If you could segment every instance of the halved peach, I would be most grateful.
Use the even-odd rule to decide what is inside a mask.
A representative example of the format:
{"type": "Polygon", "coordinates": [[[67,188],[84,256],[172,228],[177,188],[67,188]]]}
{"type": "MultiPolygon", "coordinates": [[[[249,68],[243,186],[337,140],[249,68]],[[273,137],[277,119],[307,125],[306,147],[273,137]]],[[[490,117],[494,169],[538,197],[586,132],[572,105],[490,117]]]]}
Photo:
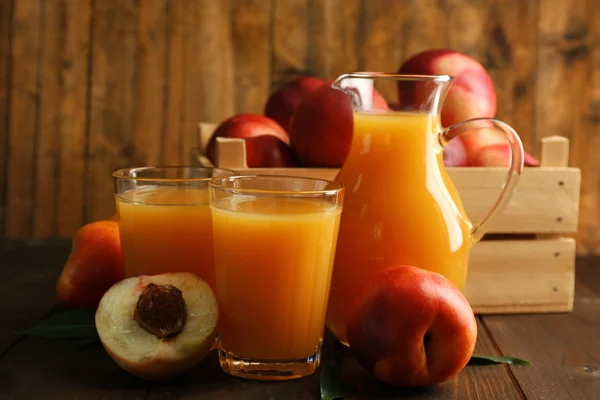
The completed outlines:
{"type": "Polygon", "coordinates": [[[185,272],[177,272],[150,276],[139,276],[125,279],[112,286],[106,293],[101,300],[95,316],[96,327],[103,346],[118,365],[130,373],[143,379],[158,380],[167,379],[186,372],[200,362],[210,350],[215,340],[218,318],[218,306],[213,291],[207,283],[194,274],[185,272]]]}

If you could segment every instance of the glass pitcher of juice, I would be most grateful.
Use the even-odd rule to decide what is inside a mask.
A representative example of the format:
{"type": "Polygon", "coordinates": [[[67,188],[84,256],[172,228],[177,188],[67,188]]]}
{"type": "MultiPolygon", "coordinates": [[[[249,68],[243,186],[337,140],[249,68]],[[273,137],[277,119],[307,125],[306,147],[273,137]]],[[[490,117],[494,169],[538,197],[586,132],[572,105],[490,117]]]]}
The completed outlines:
{"type": "Polygon", "coordinates": [[[464,290],[470,249],[485,233],[491,217],[504,209],[514,191],[523,167],[523,147],[518,135],[511,127],[501,121],[487,118],[468,120],[447,128],[442,128],[440,115],[443,103],[453,78],[447,75],[403,75],[379,73],[354,73],[340,76],[331,86],[336,89],[344,91],[352,104],[353,136],[349,152],[336,180],[346,188],[345,204],[342,213],[328,306],[327,326],[339,341],[346,345],[346,313],[371,275],[378,270],[395,265],[411,265],[440,273],[460,289],[464,290]],[[495,129],[503,134],[510,146],[511,160],[507,178],[498,198],[487,216],[479,223],[471,223],[466,214],[458,194],[444,167],[442,151],[449,141],[464,133],[479,129],[495,129]],[[386,85],[392,85],[387,92],[397,99],[385,107],[373,100],[374,88],[384,89],[386,85]]]}

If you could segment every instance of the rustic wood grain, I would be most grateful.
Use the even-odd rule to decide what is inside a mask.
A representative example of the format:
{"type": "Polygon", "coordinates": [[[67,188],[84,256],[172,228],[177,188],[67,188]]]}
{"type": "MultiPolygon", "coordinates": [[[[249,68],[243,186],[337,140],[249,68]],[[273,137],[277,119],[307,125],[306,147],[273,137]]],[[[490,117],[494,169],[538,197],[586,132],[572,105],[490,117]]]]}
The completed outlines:
{"type": "Polygon", "coordinates": [[[589,253],[600,254],[600,170],[596,153],[600,145],[600,27],[597,22],[600,17],[600,8],[592,2],[588,2],[587,14],[588,18],[587,22],[590,32],[589,39],[580,44],[589,54],[585,71],[581,77],[584,90],[580,97],[580,103],[575,105],[582,116],[572,136],[571,147],[572,162],[582,168],[582,177],[580,227],[577,237],[579,252],[583,254],[589,253]]]}
{"type": "Polygon", "coordinates": [[[475,312],[482,315],[495,314],[527,314],[545,312],[562,312],[571,310],[573,305],[575,272],[575,244],[572,238],[560,237],[534,240],[483,240],[473,247],[469,260],[469,266],[465,294],[475,312]]]}
{"type": "MultiPolygon", "coordinates": [[[[361,62],[360,69],[366,71],[375,71],[396,72],[404,60],[404,50],[408,38],[403,35],[403,26],[411,23],[411,15],[405,1],[390,2],[384,0],[364,1],[364,36],[361,44],[360,53],[361,62]]],[[[375,86],[385,99],[389,102],[397,102],[397,87],[394,82],[383,84],[382,80],[375,81],[375,86]]]]}
{"type": "Polygon", "coordinates": [[[598,284],[600,280],[600,271],[598,259],[591,259],[586,263],[582,259],[578,265],[578,277],[574,309],[572,313],[557,315],[540,315],[505,317],[485,317],[484,321],[504,355],[527,359],[532,362],[532,366],[512,366],[511,370],[528,399],[552,400],[557,399],[596,399],[600,390],[600,380],[597,372],[600,365],[600,348],[598,344],[598,326],[600,326],[600,294],[598,284]],[[593,288],[588,288],[588,282],[593,288]]]}
{"type": "Polygon", "coordinates": [[[8,134],[6,170],[7,209],[5,225],[5,233],[10,236],[33,236],[33,222],[34,188],[36,184],[35,168],[35,157],[37,132],[39,121],[38,65],[40,48],[40,26],[42,19],[42,6],[40,2],[35,0],[14,1],[11,58],[10,114],[8,134]]]}
{"type": "MultiPolygon", "coordinates": [[[[0,238],[0,259],[6,262],[0,270],[0,301],[14,306],[0,310],[0,317],[5,323],[0,331],[0,398],[36,399],[40,397],[62,399],[140,398],[151,399],[171,398],[180,399],[195,398],[199,396],[234,399],[272,398],[301,399],[319,398],[317,375],[293,382],[263,383],[231,378],[220,371],[214,351],[191,372],[168,382],[151,384],[132,377],[118,367],[99,345],[76,350],[64,342],[27,338],[14,345],[16,339],[9,333],[14,329],[26,326],[47,312],[54,302],[54,282],[67,256],[70,245],[68,241],[17,241],[0,238]]],[[[474,354],[485,355],[501,354],[531,360],[532,366],[468,366],[456,378],[436,387],[417,390],[393,388],[375,382],[342,350],[337,353],[344,375],[353,379],[360,391],[355,399],[387,398],[434,399],[595,399],[600,391],[600,381],[597,375],[600,353],[597,343],[598,327],[600,323],[600,258],[589,257],[578,259],[578,279],[576,304],[573,313],[542,315],[483,317],[483,324],[478,323],[478,342],[474,354]],[[509,368],[514,378],[507,374],[509,368]]],[[[325,362],[333,359],[330,336],[325,349],[325,362]]]]}
{"type": "Polygon", "coordinates": [[[166,111],[164,128],[162,132],[161,143],[161,158],[164,165],[179,165],[182,160],[180,159],[181,145],[181,111],[183,76],[182,62],[183,56],[183,34],[184,2],[180,1],[171,1],[167,3],[167,71],[164,79],[166,87],[166,102],[165,107],[166,111]]]}
{"type": "Polygon", "coordinates": [[[262,114],[268,97],[270,95],[271,63],[270,57],[271,53],[271,19],[272,5],[270,1],[258,0],[237,0],[232,3],[232,44],[234,63],[235,113],[249,113],[262,114]]]}
{"type": "Polygon", "coordinates": [[[36,177],[33,197],[34,201],[33,212],[33,236],[51,237],[55,234],[56,212],[57,207],[58,179],[57,169],[60,161],[58,157],[61,89],[61,84],[57,73],[61,68],[61,39],[65,34],[61,23],[64,19],[64,14],[61,7],[54,7],[47,2],[41,4],[43,19],[41,26],[38,95],[39,120],[37,132],[37,141],[35,151],[35,171],[36,177]]]}
{"type": "Polygon", "coordinates": [[[109,399],[116,400],[144,399],[144,395],[147,389],[147,382],[135,378],[117,366],[99,343],[85,348],[76,348],[70,343],[56,340],[52,341],[31,337],[20,342],[6,355],[0,361],[0,398],[7,399],[31,400],[44,399],[76,400],[80,399],[93,400],[109,399]]]}
{"type": "Polygon", "coordinates": [[[483,63],[486,61],[486,53],[489,43],[489,32],[490,26],[489,21],[494,18],[487,1],[477,0],[448,0],[446,4],[448,16],[448,45],[452,48],[471,56],[483,63]]]}
{"type": "Polygon", "coordinates": [[[7,193],[6,180],[7,142],[9,129],[10,97],[10,93],[11,39],[13,1],[4,1],[0,3],[0,234],[4,233],[4,225],[6,209],[5,201],[7,193]]]}
{"type": "MultiPolygon", "coordinates": [[[[466,376],[459,381],[458,388],[454,393],[464,393],[464,397],[457,395],[453,398],[460,399],[464,398],[476,400],[483,399],[522,399],[521,392],[518,383],[513,381],[507,372],[509,368],[504,365],[500,365],[476,366],[467,366],[461,374],[466,376]]],[[[478,338],[474,354],[479,355],[501,355],[497,348],[492,336],[489,333],[480,319],[478,319],[478,338]]]]}
{"type": "Polygon", "coordinates": [[[362,41],[363,27],[361,4],[360,0],[312,0],[309,12],[309,24],[307,28],[309,33],[309,47],[311,51],[307,62],[308,68],[318,76],[327,79],[334,79],[342,74],[360,69],[360,42],[362,41]]]}
{"type": "Polygon", "coordinates": [[[27,337],[18,342],[19,336],[12,334],[14,330],[25,328],[47,314],[56,303],[55,284],[61,269],[68,256],[71,244],[67,240],[23,241],[0,239],[0,257],[2,264],[0,271],[0,303],[12,306],[0,308],[0,318],[3,322],[0,331],[0,399],[36,400],[41,398],[66,400],[75,399],[142,399],[148,383],[134,378],[118,367],[99,344],[83,349],[74,347],[68,342],[27,337]]]}
{"type": "Polygon", "coordinates": [[[64,36],[61,40],[61,63],[58,76],[61,84],[60,112],[58,126],[59,143],[58,147],[59,151],[57,199],[56,213],[54,217],[56,229],[55,235],[59,237],[71,237],[74,233],[84,222],[84,208],[86,184],[86,148],[88,115],[91,88],[90,83],[90,61],[88,57],[91,51],[91,0],[76,1],[64,1],[64,19],[65,23],[64,36]]]}
{"type": "MultiPolygon", "coordinates": [[[[572,140],[570,159],[573,166],[584,167],[586,158],[585,153],[575,152],[582,148],[578,142],[578,129],[581,129],[585,106],[580,99],[587,97],[590,86],[590,79],[588,66],[593,46],[591,32],[596,23],[591,17],[598,5],[597,1],[579,1],[575,7],[573,3],[558,0],[540,1],[537,55],[538,63],[536,84],[535,115],[536,130],[538,137],[557,135],[565,136],[572,140]]],[[[590,183],[584,179],[582,186],[582,197],[579,219],[581,228],[578,235],[580,251],[584,252],[591,247],[588,243],[588,231],[594,230],[598,223],[598,217],[594,210],[597,206],[598,198],[594,194],[600,185],[598,181],[590,183]]],[[[586,148],[590,143],[586,140],[586,148]]]]}
{"type": "MultiPolygon", "coordinates": [[[[407,6],[405,12],[409,14],[409,19],[402,26],[402,36],[404,40],[403,50],[404,58],[408,58],[418,52],[432,48],[440,48],[449,46],[449,36],[448,31],[451,27],[448,21],[448,5],[444,2],[437,0],[428,0],[418,1],[415,0],[402,2],[407,6]]],[[[464,25],[461,21],[460,26],[464,25]]]]}
{"type": "Polygon", "coordinates": [[[2,322],[0,332],[0,357],[21,337],[12,332],[27,327],[43,316],[49,313],[56,303],[55,288],[55,283],[66,260],[70,247],[70,242],[63,240],[48,240],[44,242],[0,239],[0,258],[2,262],[2,268],[0,268],[0,304],[6,305],[0,309],[0,318],[2,322]]]}
{"type": "MultiPolygon", "coordinates": [[[[110,173],[120,167],[144,163],[187,164],[199,121],[218,122],[238,111],[261,112],[266,95],[302,72],[332,79],[349,70],[395,70],[405,58],[427,48],[451,47],[480,59],[491,73],[498,92],[498,117],[517,128],[527,150],[537,155],[538,138],[557,134],[571,138],[571,164],[583,170],[579,230],[576,236],[579,253],[600,253],[600,169],[592,154],[598,144],[598,104],[600,36],[597,22],[600,5],[596,0],[568,1],[398,0],[290,0],[166,1],[56,0],[52,2],[7,0],[0,3],[0,233],[21,237],[55,235],[68,238],[84,222],[107,217],[114,211],[110,173]]],[[[386,97],[393,96],[393,88],[380,88],[386,97]]]]}
{"type": "Polygon", "coordinates": [[[183,33],[184,37],[183,58],[183,74],[182,81],[183,99],[181,103],[182,117],[181,125],[182,133],[180,160],[188,160],[190,148],[196,145],[197,124],[201,121],[218,122],[233,115],[234,111],[233,63],[231,36],[230,1],[223,1],[202,0],[185,2],[185,8],[183,16],[183,33]]]}
{"type": "MultiPolygon", "coordinates": [[[[579,2],[576,7],[572,3],[559,0],[540,1],[538,33],[538,62],[536,88],[536,124],[539,137],[558,135],[572,138],[573,133],[581,114],[577,108],[579,104],[579,99],[584,88],[589,85],[589,77],[585,75],[586,59],[589,53],[590,27],[587,22],[587,15],[589,10],[587,1],[579,2]]],[[[571,159],[577,163],[572,157],[576,154],[571,153],[571,159]]]]}
{"type": "Polygon", "coordinates": [[[132,140],[136,150],[135,157],[132,161],[136,166],[149,166],[162,164],[162,139],[165,123],[166,125],[165,106],[167,86],[165,81],[168,61],[167,46],[167,0],[149,0],[139,2],[139,15],[137,69],[138,76],[137,95],[134,100],[137,106],[132,140]]]}
{"type": "MultiPolygon", "coordinates": [[[[406,398],[424,400],[450,400],[459,399],[463,400],[498,399],[521,399],[518,388],[512,381],[505,367],[501,365],[487,366],[468,366],[454,378],[436,386],[412,389],[393,387],[378,382],[361,368],[353,357],[343,357],[337,361],[342,367],[343,375],[358,387],[358,394],[357,399],[402,399],[406,398]]],[[[482,324],[478,320],[478,338],[474,354],[482,355],[498,355],[498,351],[482,324]]]]}
{"type": "Polygon", "coordinates": [[[489,40],[489,47],[486,58],[486,66],[492,75],[497,94],[497,117],[511,125],[518,133],[526,150],[539,156],[538,142],[536,134],[535,119],[535,105],[537,57],[534,50],[537,46],[538,1],[531,1],[510,0],[501,2],[493,2],[491,13],[494,17],[489,40]]]}
{"type": "Polygon", "coordinates": [[[308,0],[273,0],[272,11],[271,32],[271,71],[272,75],[270,91],[274,91],[300,74],[314,74],[306,69],[307,59],[310,50],[308,46],[308,0]]]}
{"type": "MultiPolygon", "coordinates": [[[[468,367],[455,378],[436,387],[410,390],[392,387],[375,381],[356,361],[348,352],[342,349],[334,353],[332,339],[327,335],[324,353],[324,363],[329,363],[336,359],[337,366],[345,378],[353,382],[357,389],[357,393],[352,399],[405,398],[424,400],[477,399],[521,399],[504,366],[476,366],[468,367]]],[[[284,382],[263,383],[233,378],[220,371],[216,352],[212,352],[193,370],[172,381],[152,385],[148,400],[171,399],[185,400],[203,397],[209,398],[246,399],[320,399],[318,374],[299,380],[284,382]]],[[[487,355],[496,355],[497,351],[483,326],[479,323],[479,335],[475,353],[487,355]]]]}
{"type": "Polygon", "coordinates": [[[135,0],[115,1],[94,1],[94,7],[92,66],[92,98],[87,155],[86,221],[91,221],[109,218],[115,211],[111,173],[117,169],[133,165],[138,149],[132,141],[136,110],[135,97],[137,82],[136,62],[137,54],[138,11],[135,0]]]}
{"type": "Polygon", "coordinates": [[[44,1],[44,20],[41,47],[39,96],[40,94],[40,118],[36,152],[36,183],[34,196],[33,237],[50,237],[70,235],[82,224],[85,180],[85,135],[88,61],[86,57],[89,45],[90,0],[74,2],[61,0],[58,8],[44,1]]]}

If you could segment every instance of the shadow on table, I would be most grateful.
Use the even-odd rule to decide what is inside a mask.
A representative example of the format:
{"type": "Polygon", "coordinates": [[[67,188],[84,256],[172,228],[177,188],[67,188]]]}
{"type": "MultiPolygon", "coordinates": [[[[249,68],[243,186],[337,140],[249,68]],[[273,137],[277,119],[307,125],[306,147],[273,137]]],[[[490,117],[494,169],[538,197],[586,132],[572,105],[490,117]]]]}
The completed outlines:
{"type": "Polygon", "coordinates": [[[231,400],[246,400],[271,398],[276,399],[320,399],[319,384],[316,375],[301,379],[277,382],[267,382],[249,380],[230,376],[222,371],[219,364],[217,350],[212,350],[203,361],[188,373],[164,382],[156,382],[152,384],[149,399],[153,400],[172,397],[191,398],[221,398],[231,400]]]}
{"type": "Polygon", "coordinates": [[[347,351],[340,351],[336,357],[336,367],[341,375],[347,382],[351,382],[355,386],[357,390],[355,398],[359,398],[380,399],[402,398],[409,397],[412,399],[434,399],[439,400],[447,398],[449,393],[448,389],[448,385],[453,385],[452,381],[440,385],[421,388],[406,388],[389,385],[376,379],[361,366],[356,359],[352,358],[347,351]]]}

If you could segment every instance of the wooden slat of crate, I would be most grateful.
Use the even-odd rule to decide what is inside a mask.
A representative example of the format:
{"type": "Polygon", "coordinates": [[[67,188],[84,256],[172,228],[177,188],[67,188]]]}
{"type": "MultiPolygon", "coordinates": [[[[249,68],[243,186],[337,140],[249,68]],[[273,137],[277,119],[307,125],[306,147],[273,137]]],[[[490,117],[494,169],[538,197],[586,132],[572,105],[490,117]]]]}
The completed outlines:
{"type": "MultiPolygon", "coordinates": [[[[518,187],[505,210],[490,222],[489,232],[498,233],[573,233],[577,231],[578,225],[580,182],[580,170],[576,168],[524,168],[518,187]]],[[[448,172],[458,190],[468,215],[474,221],[479,221],[487,214],[491,205],[496,198],[507,173],[505,168],[470,168],[449,168],[448,172]]]]}
{"type": "MultiPolygon", "coordinates": [[[[465,293],[476,314],[558,312],[572,311],[574,294],[575,260],[575,239],[558,237],[552,234],[575,232],[577,228],[580,182],[580,170],[576,168],[567,168],[563,152],[569,147],[567,138],[553,137],[542,141],[542,168],[524,168],[518,188],[506,209],[491,222],[490,233],[502,235],[505,240],[485,240],[478,243],[472,249],[465,293]],[[523,236],[513,234],[533,233],[532,239],[519,239],[523,236]]],[[[506,168],[470,168],[448,168],[449,173],[463,200],[467,213],[475,221],[483,217],[495,199],[506,176],[506,168]]],[[[247,168],[245,156],[245,141],[238,139],[220,139],[217,148],[221,167],[234,169],[242,173],[288,175],[334,180],[338,173],[339,169],[321,168],[247,168]]],[[[200,124],[200,133],[196,158],[204,165],[213,165],[203,155],[203,150],[214,128],[213,124],[200,124]]]]}
{"type": "MultiPolygon", "coordinates": [[[[526,168],[523,172],[517,189],[506,209],[490,223],[489,233],[572,233],[577,232],[580,185],[580,170],[575,168],[526,168]]],[[[506,175],[506,168],[448,168],[448,172],[459,192],[469,218],[473,221],[480,221],[485,215],[498,195],[502,183],[506,175]]],[[[315,168],[232,168],[241,173],[291,175],[333,180],[338,173],[338,169],[315,168]]]]}
{"type": "Polygon", "coordinates": [[[557,312],[567,312],[572,310],[574,294],[575,262],[575,240],[571,238],[553,238],[551,239],[523,240],[490,240],[477,243],[471,251],[465,294],[476,314],[557,312]]]}
{"type": "MultiPolygon", "coordinates": [[[[503,212],[494,216],[489,229],[489,233],[533,233],[542,234],[575,233],[578,228],[581,175],[579,168],[557,167],[553,166],[541,168],[525,168],[523,172],[518,186],[509,204],[503,212]]],[[[446,168],[460,195],[470,219],[475,222],[480,221],[487,213],[497,197],[506,177],[507,168],[470,167],[466,168],[446,168]]],[[[245,142],[241,139],[219,139],[217,146],[219,157],[219,166],[246,173],[291,175],[313,177],[334,180],[339,169],[315,168],[292,168],[286,169],[264,168],[246,168],[245,155],[245,142]]],[[[551,141],[542,144],[542,153],[557,153],[569,148],[567,138],[558,138],[565,141],[551,141]]],[[[200,123],[199,128],[198,147],[204,149],[215,127],[214,124],[200,123]]],[[[543,165],[564,165],[545,162],[561,158],[543,155],[543,165]]],[[[210,165],[210,161],[201,156],[203,165],[210,165]]]]}

